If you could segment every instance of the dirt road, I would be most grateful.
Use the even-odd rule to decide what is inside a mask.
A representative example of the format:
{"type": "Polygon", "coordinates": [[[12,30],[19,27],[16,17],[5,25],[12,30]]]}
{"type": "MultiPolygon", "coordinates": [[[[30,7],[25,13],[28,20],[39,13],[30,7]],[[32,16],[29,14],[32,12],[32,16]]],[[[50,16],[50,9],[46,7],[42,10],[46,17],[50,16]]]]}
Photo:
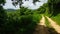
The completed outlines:
{"type": "Polygon", "coordinates": [[[50,18],[46,16],[46,17],[50,23],[50,25],[58,32],[56,33],[60,33],[60,26],[54,21],[50,18]]]}
{"type": "Polygon", "coordinates": [[[45,19],[43,15],[42,14],[42,19],[40,20],[40,24],[39,22],[35,30],[34,34],[49,34],[48,29],[46,27],[45,23],[45,19]]]}

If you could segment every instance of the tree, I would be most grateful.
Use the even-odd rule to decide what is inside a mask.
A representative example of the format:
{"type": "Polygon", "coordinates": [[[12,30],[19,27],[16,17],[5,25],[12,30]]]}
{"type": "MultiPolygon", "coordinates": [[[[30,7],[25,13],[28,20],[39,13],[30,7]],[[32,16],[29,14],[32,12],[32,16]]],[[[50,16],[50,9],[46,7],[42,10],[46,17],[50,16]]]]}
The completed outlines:
{"type": "Polygon", "coordinates": [[[2,34],[2,33],[4,30],[4,26],[6,23],[7,19],[7,15],[3,8],[4,3],[5,5],[5,0],[0,0],[0,30],[1,28],[0,33],[2,34]]]}
{"type": "Polygon", "coordinates": [[[2,6],[3,4],[4,6],[5,0],[0,0],[0,26],[2,26],[5,22],[6,14],[2,6]]]}
{"type": "MultiPolygon", "coordinates": [[[[12,3],[15,7],[18,3],[20,6],[21,9],[21,5],[24,3],[22,1],[24,0],[11,0],[14,1],[12,3]]],[[[40,2],[39,0],[33,0],[34,5],[35,3],[35,2],[39,1],[40,2]]],[[[24,1],[28,1],[30,0],[26,0],[24,1]]]]}
{"type": "Polygon", "coordinates": [[[41,14],[41,13],[45,13],[46,12],[48,7],[48,3],[43,4],[42,6],[39,6],[41,7],[36,10],[41,14]]]}
{"type": "Polygon", "coordinates": [[[0,0],[0,5],[3,4],[4,5],[5,4],[5,0],[0,0]]]}
{"type": "Polygon", "coordinates": [[[51,0],[48,0],[48,1],[49,13],[52,15],[50,16],[55,16],[60,13],[60,0],[53,0],[55,1],[51,0]]]}

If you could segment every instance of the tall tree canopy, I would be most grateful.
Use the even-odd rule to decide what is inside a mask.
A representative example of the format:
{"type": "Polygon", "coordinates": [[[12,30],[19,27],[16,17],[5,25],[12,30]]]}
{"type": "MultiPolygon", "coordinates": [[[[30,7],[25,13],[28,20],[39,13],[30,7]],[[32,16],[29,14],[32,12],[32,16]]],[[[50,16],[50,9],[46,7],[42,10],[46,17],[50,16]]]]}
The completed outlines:
{"type": "MultiPolygon", "coordinates": [[[[20,5],[20,9],[22,4],[23,4],[23,0],[11,0],[14,1],[12,3],[15,7],[18,3],[20,5]]],[[[40,0],[33,0],[34,5],[35,3],[36,2],[40,0]]],[[[30,0],[26,0],[24,1],[28,1],[30,0]]]]}
{"type": "Polygon", "coordinates": [[[6,0],[0,0],[0,26],[2,26],[6,21],[5,22],[6,18],[6,14],[4,10],[2,5],[4,5],[5,1],[6,0]]]}
{"type": "Polygon", "coordinates": [[[5,4],[5,0],[0,0],[0,5],[3,4],[5,4]]]}
{"type": "Polygon", "coordinates": [[[49,13],[52,15],[50,16],[55,16],[60,13],[59,9],[60,11],[60,0],[48,0],[48,1],[49,13]]]}

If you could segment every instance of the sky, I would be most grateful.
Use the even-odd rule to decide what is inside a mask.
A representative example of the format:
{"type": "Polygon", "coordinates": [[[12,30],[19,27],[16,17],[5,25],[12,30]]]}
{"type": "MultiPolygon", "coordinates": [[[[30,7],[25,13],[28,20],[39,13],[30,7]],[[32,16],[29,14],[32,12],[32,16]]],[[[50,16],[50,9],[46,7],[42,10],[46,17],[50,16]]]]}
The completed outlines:
{"type": "MultiPolygon", "coordinates": [[[[27,7],[30,9],[36,9],[43,5],[43,4],[47,2],[47,0],[40,0],[40,2],[36,2],[35,4],[36,4],[35,6],[32,2],[32,0],[26,1],[23,0],[24,4],[22,4],[22,6],[27,7]]],[[[6,0],[5,6],[2,7],[5,9],[19,9],[19,5],[16,6],[16,7],[12,5],[12,1],[10,0],[6,0]]]]}

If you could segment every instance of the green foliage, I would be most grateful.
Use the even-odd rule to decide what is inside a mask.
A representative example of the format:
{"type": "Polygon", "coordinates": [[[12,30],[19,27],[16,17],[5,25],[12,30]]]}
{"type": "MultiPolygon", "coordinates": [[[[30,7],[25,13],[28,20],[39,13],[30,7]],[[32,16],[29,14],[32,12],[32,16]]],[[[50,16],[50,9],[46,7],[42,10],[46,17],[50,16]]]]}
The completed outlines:
{"type": "MultiPolygon", "coordinates": [[[[17,3],[19,3],[21,9],[23,2],[24,4],[23,0],[12,0],[13,2],[11,3],[15,6],[19,4],[17,3]]],[[[32,0],[35,5],[35,1],[36,3],[37,1],[40,2],[39,0],[32,0]]],[[[30,0],[26,0],[24,1],[28,1],[30,0]]]]}
{"type": "Polygon", "coordinates": [[[46,3],[44,4],[42,5],[44,6],[39,6],[41,7],[36,10],[41,14],[45,14],[43,13],[48,12],[48,8],[47,10],[48,6],[48,4],[46,3]]]}
{"type": "Polygon", "coordinates": [[[4,4],[3,5],[5,4],[5,0],[0,0],[0,4],[4,4]]]}
{"type": "Polygon", "coordinates": [[[20,15],[25,15],[24,11],[25,13],[27,9],[28,8],[21,7],[20,11],[20,15]]]}
{"type": "Polygon", "coordinates": [[[5,23],[7,16],[7,14],[3,11],[5,10],[1,7],[3,6],[0,6],[0,25],[5,23]]]}
{"type": "Polygon", "coordinates": [[[2,6],[1,5],[2,4],[4,4],[5,0],[0,0],[0,21],[0,25],[4,23],[6,19],[6,14],[2,6]]]}
{"type": "MultiPolygon", "coordinates": [[[[36,13],[37,11],[36,12],[34,10],[31,10],[26,8],[21,8],[20,10],[18,10],[16,12],[7,12],[7,21],[3,21],[4,22],[4,25],[1,31],[2,34],[32,34],[33,31],[33,32],[35,27],[36,27],[37,23],[39,23],[39,21],[41,19],[41,16],[38,13],[36,13]],[[23,10],[22,9],[23,9],[23,10]]],[[[5,13],[1,14],[2,15],[4,14],[4,20],[5,20],[5,18],[6,16],[5,16],[5,13]]],[[[2,20],[3,20],[3,19],[2,20]]]]}
{"type": "Polygon", "coordinates": [[[58,16],[53,16],[51,17],[59,26],[60,24],[60,14],[56,15],[58,16]]]}
{"type": "Polygon", "coordinates": [[[37,3],[37,1],[40,2],[39,0],[33,0],[34,5],[36,1],[37,3]]]}
{"type": "MultiPolygon", "coordinates": [[[[0,26],[1,31],[0,29],[1,32],[0,33],[3,34],[32,34],[32,31],[33,33],[35,26],[36,28],[37,23],[39,23],[39,21],[41,18],[40,14],[48,14],[49,15],[50,14],[55,16],[56,14],[60,13],[59,11],[60,11],[59,5],[60,7],[59,3],[60,5],[60,1],[58,0],[53,0],[55,1],[51,0],[48,0],[48,3],[46,3],[38,9],[36,10],[31,10],[24,7],[20,7],[20,9],[14,12],[13,11],[9,12],[6,13],[1,5],[2,4],[6,3],[5,2],[5,0],[0,0],[0,24],[1,28],[0,26]],[[56,13],[56,11],[57,11],[57,12],[56,13]]],[[[16,0],[17,2],[16,1],[14,5],[14,2],[13,5],[16,6],[19,2],[20,1],[21,1],[20,5],[21,6],[23,2],[22,1],[23,0],[18,0],[19,1],[16,0]]],[[[33,4],[34,3],[38,1],[40,0],[33,0],[33,4]]],[[[46,25],[48,25],[48,28],[50,26],[47,20],[46,23],[47,21],[46,25]]],[[[56,22],[57,20],[57,17],[59,17],[60,17],[60,16],[58,16],[56,17],[55,18],[56,22]]],[[[60,23],[60,22],[58,23],[59,25],[60,23]]],[[[59,18],[58,19],[59,22],[59,18]]],[[[12,1],[13,1],[14,0],[12,0],[12,1]]]]}
{"type": "Polygon", "coordinates": [[[44,18],[46,18],[45,21],[46,19],[45,23],[47,27],[51,28],[51,27],[50,23],[46,17],[44,18]]]}
{"type": "Polygon", "coordinates": [[[34,12],[34,10],[26,9],[28,8],[21,7],[20,12],[21,17],[23,15],[27,15],[35,13],[34,12]]]}
{"type": "Polygon", "coordinates": [[[60,7],[59,9],[60,5],[60,0],[53,0],[55,1],[51,0],[48,0],[48,1],[49,13],[52,15],[50,16],[55,16],[59,14],[60,12],[60,7]],[[56,11],[57,11],[57,12],[56,13],[56,11]]]}
{"type": "Polygon", "coordinates": [[[7,21],[7,15],[5,11],[2,6],[3,4],[4,6],[5,0],[0,0],[0,34],[2,34],[4,30],[4,27],[7,21]]]}

